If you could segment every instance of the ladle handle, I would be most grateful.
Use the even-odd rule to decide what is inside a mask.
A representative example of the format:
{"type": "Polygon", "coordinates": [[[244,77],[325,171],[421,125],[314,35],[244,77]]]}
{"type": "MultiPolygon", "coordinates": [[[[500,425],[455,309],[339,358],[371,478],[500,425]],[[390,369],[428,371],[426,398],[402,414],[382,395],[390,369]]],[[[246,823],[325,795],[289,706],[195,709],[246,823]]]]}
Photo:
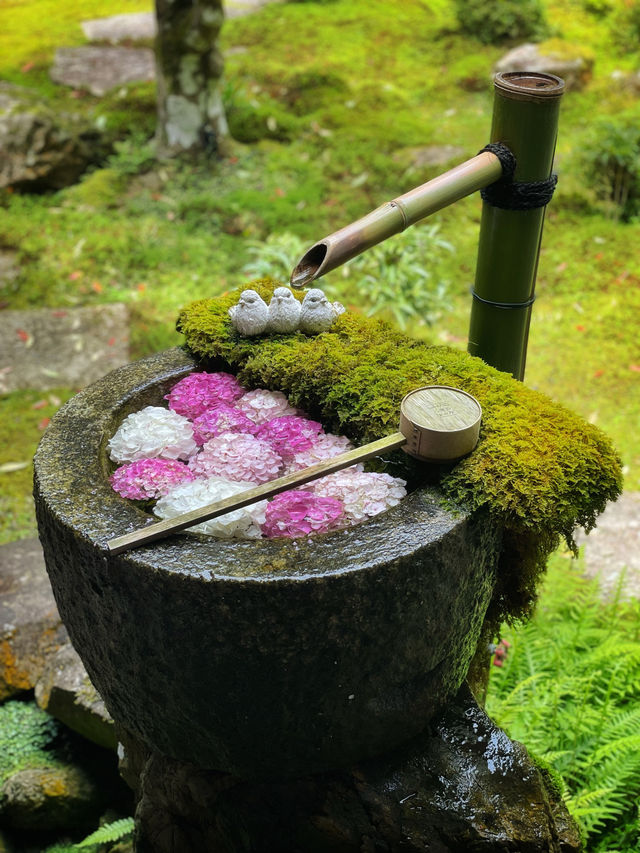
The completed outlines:
{"type": "Polygon", "coordinates": [[[270,498],[281,492],[307,483],[355,464],[401,447],[406,444],[407,439],[400,431],[391,435],[341,454],[328,460],[295,472],[225,499],[150,525],[134,532],[109,540],[106,546],[112,554],[116,554],[151,542],[199,523],[219,516],[227,512],[245,507],[260,500],[270,498]]]}

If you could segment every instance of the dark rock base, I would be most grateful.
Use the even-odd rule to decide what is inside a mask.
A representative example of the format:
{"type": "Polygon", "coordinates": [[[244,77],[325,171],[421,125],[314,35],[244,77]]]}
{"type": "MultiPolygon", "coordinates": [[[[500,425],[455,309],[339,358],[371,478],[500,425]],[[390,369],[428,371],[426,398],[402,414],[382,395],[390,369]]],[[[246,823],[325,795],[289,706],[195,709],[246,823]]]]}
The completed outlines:
{"type": "Polygon", "coordinates": [[[512,741],[482,712],[466,686],[429,728],[402,749],[346,771],[307,777],[293,781],[249,782],[163,757],[121,732],[126,754],[121,763],[121,773],[137,793],[135,853],[370,853],[542,853],[578,853],[581,849],[579,834],[564,805],[521,744],[512,741]]]}

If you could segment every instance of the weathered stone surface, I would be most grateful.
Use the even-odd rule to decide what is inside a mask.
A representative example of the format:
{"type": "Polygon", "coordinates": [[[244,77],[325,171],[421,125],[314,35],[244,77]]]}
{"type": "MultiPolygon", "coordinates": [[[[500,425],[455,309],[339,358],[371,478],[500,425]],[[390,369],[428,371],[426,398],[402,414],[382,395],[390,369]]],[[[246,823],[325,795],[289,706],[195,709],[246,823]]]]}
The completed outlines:
{"type": "Polygon", "coordinates": [[[89,165],[99,162],[110,151],[103,135],[97,128],[88,124],[86,119],[74,114],[55,112],[39,99],[35,93],[23,88],[0,82],[0,187],[11,187],[22,190],[35,190],[60,189],[74,183],[89,165]]]}
{"type": "Polygon", "coordinates": [[[129,353],[129,332],[127,307],[121,303],[68,309],[42,309],[0,312],[0,372],[3,392],[26,388],[48,389],[62,386],[83,387],[128,361],[129,353]]]}
{"type": "Polygon", "coordinates": [[[57,83],[88,91],[95,96],[101,96],[110,90],[128,83],[151,81],[155,76],[154,52],[149,48],[106,47],[86,46],[75,48],[61,48],[56,51],[53,65],[50,70],[51,79],[57,83]]]}
{"type": "Polygon", "coordinates": [[[566,45],[558,40],[554,40],[549,43],[538,44],[526,43],[512,49],[498,61],[494,68],[494,72],[525,71],[531,71],[554,74],[562,78],[565,82],[566,91],[575,90],[581,90],[592,78],[594,61],[593,56],[572,45],[566,45]]]}
{"type": "Polygon", "coordinates": [[[121,14],[85,21],[81,24],[85,37],[90,41],[108,42],[115,44],[124,41],[146,41],[154,38],[157,31],[155,16],[153,12],[141,12],[121,14]]]}
{"type": "Polygon", "coordinates": [[[619,70],[615,70],[611,75],[611,78],[617,87],[624,89],[633,93],[633,94],[640,95],[640,71],[628,73],[619,70]]]}
{"type": "Polygon", "coordinates": [[[581,847],[578,831],[560,797],[551,790],[521,744],[511,741],[478,707],[467,689],[463,689],[425,733],[395,752],[341,772],[283,782],[252,783],[165,758],[123,734],[127,778],[132,777],[137,799],[136,820],[137,853],[206,853],[273,853],[286,849],[317,853],[358,853],[378,851],[389,853],[538,853],[578,853],[581,847]]]}
{"type": "Polygon", "coordinates": [[[40,543],[36,540],[26,540],[0,546],[0,702],[19,692],[32,689],[42,673],[48,656],[55,652],[68,638],[60,619],[44,564],[40,543]]]}
{"type": "Polygon", "coordinates": [[[43,673],[35,688],[35,697],[38,705],[68,727],[90,741],[109,749],[115,749],[117,744],[113,721],[107,711],[101,698],[93,686],[79,656],[68,642],[46,661],[43,673]]]}
{"type": "Polygon", "coordinates": [[[69,765],[24,769],[14,774],[3,784],[1,792],[3,800],[2,819],[8,826],[19,829],[46,830],[90,825],[97,815],[96,802],[102,801],[96,783],[79,767],[69,765]]]}
{"type": "Polygon", "coordinates": [[[166,755],[244,776],[286,775],[323,770],[377,754],[416,734],[463,681],[492,592],[502,533],[482,517],[444,510],[436,490],[418,490],[387,512],[348,530],[301,540],[223,541],[196,534],[180,535],[136,551],[114,556],[107,551],[108,540],[148,523],[148,515],[115,494],[108,483],[104,444],[127,413],[161,401],[168,388],[198,365],[177,348],[122,368],[79,394],[56,415],[43,437],[35,462],[37,514],[49,572],[65,623],[92,679],[116,722],[166,755]]]}

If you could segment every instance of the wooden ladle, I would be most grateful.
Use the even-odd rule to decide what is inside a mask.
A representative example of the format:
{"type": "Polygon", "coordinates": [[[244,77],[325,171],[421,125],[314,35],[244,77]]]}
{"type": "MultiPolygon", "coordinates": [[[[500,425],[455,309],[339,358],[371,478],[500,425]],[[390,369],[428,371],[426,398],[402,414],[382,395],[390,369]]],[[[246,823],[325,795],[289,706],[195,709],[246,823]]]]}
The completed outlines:
{"type": "Polygon", "coordinates": [[[434,462],[451,462],[463,457],[474,449],[478,439],[482,412],[478,401],[467,392],[447,386],[426,386],[408,393],[401,402],[399,431],[391,435],[225,499],[150,525],[139,530],[110,540],[107,544],[110,553],[117,554],[151,542],[205,521],[244,507],[392,450],[400,448],[417,459],[434,462]]]}

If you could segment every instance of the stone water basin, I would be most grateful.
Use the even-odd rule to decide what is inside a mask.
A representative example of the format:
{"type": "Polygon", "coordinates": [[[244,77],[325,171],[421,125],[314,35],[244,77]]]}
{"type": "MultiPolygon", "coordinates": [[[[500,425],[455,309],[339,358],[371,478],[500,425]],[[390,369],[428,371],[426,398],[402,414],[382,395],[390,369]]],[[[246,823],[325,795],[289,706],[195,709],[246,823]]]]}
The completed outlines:
{"type": "Polygon", "coordinates": [[[117,723],[154,749],[173,758],[247,778],[287,777],[339,768],[386,751],[416,735],[457,690],[466,674],[493,589],[501,532],[482,515],[444,509],[436,489],[417,489],[391,510],[348,530],[295,540],[235,541],[184,533],[117,556],[107,551],[106,541],[150,523],[149,515],[111,490],[106,443],[126,414],[159,402],[176,380],[201,366],[178,347],[120,368],[79,393],[58,412],[44,435],[35,459],[35,496],[39,529],[51,583],[63,620],[91,678],[117,723]]]}

